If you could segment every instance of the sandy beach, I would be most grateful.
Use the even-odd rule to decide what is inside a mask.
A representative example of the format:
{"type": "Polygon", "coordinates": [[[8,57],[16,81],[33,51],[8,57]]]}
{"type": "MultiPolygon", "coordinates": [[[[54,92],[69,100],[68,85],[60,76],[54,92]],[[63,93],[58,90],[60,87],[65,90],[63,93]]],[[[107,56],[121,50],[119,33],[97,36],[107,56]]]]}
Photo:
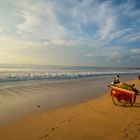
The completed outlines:
{"type": "MultiPolygon", "coordinates": [[[[83,103],[79,103],[72,105],[67,105],[66,107],[62,107],[58,109],[53,109],[36,113],[11,122],[8,124],[1,127],[0,132],[0,139],[3,140],[61,140],[92,140],[90,139],[99,140],[125,140],[123,139],[130,140],[140,140],[140,110],[139,112],[140,106],[140,97],[137,95],[137,100],[134,106],[130,106],[122,107],[113,105],[111,98],[109,96],[109,89],[108,92],[99,97],[83,103]]],[[[135,83],[136,87],[140,90],[140,81],[134,80],[126,83],[135,83]]]]}
{"type": "Polygon", "coordinates": [[[140,47],[140,0],[0,0],[0,140],[140,140],[140,47]]]}

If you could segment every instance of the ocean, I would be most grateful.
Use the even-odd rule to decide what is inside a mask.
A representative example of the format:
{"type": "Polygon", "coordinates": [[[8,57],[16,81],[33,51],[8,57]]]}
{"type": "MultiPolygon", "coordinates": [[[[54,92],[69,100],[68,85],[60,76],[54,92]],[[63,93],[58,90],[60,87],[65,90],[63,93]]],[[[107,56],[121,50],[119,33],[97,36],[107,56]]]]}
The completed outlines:
{"type": "Polygon", "coordinates": [[[136,75],[140,74],[140,68],[126,68],[100,67],[95,67],[75,66],[56,66],[38,65],[0,65],[0,88],[2,88],[14,86],[28,85],[45,83],[48,82],[53,82],[63,80],[67,80],[85,78],[90,78],[108,76],[112,76],[117,74],[122,75],[136,75]]]}

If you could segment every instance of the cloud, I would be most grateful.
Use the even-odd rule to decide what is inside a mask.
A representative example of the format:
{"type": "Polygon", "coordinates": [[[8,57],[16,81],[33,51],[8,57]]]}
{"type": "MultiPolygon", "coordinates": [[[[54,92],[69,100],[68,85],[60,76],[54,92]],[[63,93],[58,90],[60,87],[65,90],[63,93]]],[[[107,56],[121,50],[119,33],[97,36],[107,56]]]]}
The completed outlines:
{"type": "Polygon", "coordinates": [[[91,42],[90,39],[93,39],[95,45],[102,46],[104,45],[104,43],[100,41],[103,40],[107,39],[111,32],[115,29],[116,24],[115,26],[116,19],[114,15],[112,14],[114,13],[110,3],[100,3],[100,4],[95,1],[91,1],[87,0],[89,1],[84,1],[80,2],[74,1],[70,2],[71,5],[73,3],[74,7],[70,7],[61,2],[56,1],[55,3],[48,1],[46,1],[31,3],[26,2],[32,6],[29,10],[29,5],[25,4],[22,7],[21,11],[19,15],[22,19],[21,23],[17,25],[17,33],[22,37],[27,40],[35,40],[41,42],[42,42],[42,47],[44,44],[48,44],[48,40],[52,40],[49,44],[57,46],[63,45],[68,46],[77,45],[74,42],[85,39],[87,43],[91,42]],[[87,29],[90,23],[92,25],[91,30],[93,30],[92,27],[97,26],[97,36],[93,33],[88,34],[86,31],[86,27],[87,29]],[[61,17],[68,17],[68,21],[64,18],[61,17]],[[51,43],[55,41],[55,43],[51,43]],[[66,40],[65,44],[64,40],[66,40]],[[44,10],[41,9],[46,9],[44,10]]]}
{"type": "Polygon", "coordinates": [[[74,7],[71,11],[67,10],[66,11],[67,14],[71,16],[72,20],[71,22],[72,27],[71,28],[75,31],[77,31],[73,33],[77,34],[76,33],[76,32],[79,33],[80,37],[86,37],[92,39],[107,39],[111,32],[115,30],[116,29],[117,19],[117,18],[113,9],[113,4],[112,6],[110,2],[99,3],[96,1],[87,0],[80,3],[76,3],[75,2],[74,7]],[[91,30],[91,32],[87,32],[87,31],[91,30]],[[86,36],[87,33],[90,34],[86,36]]]}
{"type": "Polygon", "coordinates": [[[121,38],[122,40],[128,43],[131,42],[139,41],[140,39],[140,32],[136,32],[136,33],[129,34],[124,36],[124,37],[121,38]]]}
{"type": "Polygon", "coordinates": [[[87,57],[102,57],[112,59],[120,58],[122,56],[123,52],[120,52],[116,50],[115,52],[113,49],[108,50],[110,49],[103,49],[101,48],[97,50],[99,50],[98,54],[95,50],[93,53],[90,53],[84,55],[87,57]]]}
{"type": "MultiPolygon", "coordinates": [[[[11,2],[10,0],[2,1],[3,6],[5,10],[0,9],[0,17],[1,15],[0,24],[0,41],[1,45],[0,49],[4,51],[8,50],[12,52],[23,52],[31,49],[30,53],[38,49],[37,54],[40,54],[42,50],[46,50],[42,53],[48,53],[50,47],[56,54],[59,48],[63,53],[71,55],[69,50],[71,50],[77,58],[77,59],[81,58],[90,60],[96,59],[96,61],[102,63],[102,61],[107,60],[108,62],[115,61],[120,61],[126,58],[131,55],[132,57],[139,51],[134,50],[128,51],[132,48],[139,48],[138,44],[140,39],[140,31],[139,27],[140,23],[140,9],[137,5],[136,1],[134,2],[129,0],[118,2],[106,0],[105,1],[91,0],[73,0],[69,1],[61,0],[26,0],[22,1],[16,0],[11,2]]],[[[46,54],[43,59],[48,59],[46,54]]]]}
{"type": "Polygon", "coordinates": [[[23,23],[18,25],[17,28],[22,31],[30,32],[32,27],[36,27],[40,25],[40,21],[38,17],[35,16],[28,12],[24,11],[20,12],[22,13],[21,16],[23,19],[24,20],[23,23]]]}
{"type": "Polygon", "coordinates": [[[99,37],[102,39],[100,40],[104,39],[108,39],[110,37],[110,33],[111,33],[116,30],[117,22],[117,16],[116,18],[115,13],[111,4],[109,3],[104,3],[99,6],[99,10],[97,12],[97,22],[96,20],[98,27],[99,25],[99,31],[98,29],[99,37]]]}
{"type": "Polygon", "coordinates": [[[132,1],[130,0],[125,0],[127,1],[122,4],[121,5],[119,11],[120,9],[121,14],[127,17],[133,18],[134,17],[140,17],[140,13],[139,15],[140,9],[135,7],[137,7],[138,4],[139,6],[139,2],[135,1],[137,0],[132,1]]]}
{"type": "Polygon", "coordinates": [[[108,38],[108,37],[110,34],[114,27],[114,22],[113,18],[108,18],[105,23],[103,27],[102,25],[102,30],[101,28],[100,33],[101,39],[105,39],[108,38]]]}
{"type": "Polygon", "coordinates": [[[47,46],[51,47],[52,46],[73,46],[77,45],[78,46],[83,44],[84,43],[83,40],[62,40],[58,39],[60,40],[48,40],[44,42],[44,45],[47,46]]]}
{"type": "MultiPolygon", "coordinates": [[[[25,7],[23,7],[20,15],[19,15],[23,20],[23,22],[18,25],[17,24],[17,29],[18,29],[17,33],[21,33],[19,34],[27,37],[25,38],[29,38],[33,40],[37,40],[39,41],[42,39],[61,39],[64,37],[65,33],[65,29],[60,25],[58,21],[54,10],[56,9],[52,6],[52,4],[46,1],[47,2],[43,1],[45,2],[40,2],[32,3],[31,9],[28,9],[28,5],[25,5],[25,7]]],[[[27,0],[26,2],[28,3],[27,0]]]]}
{"type": "MultiPolygon", "coordinates": [[[[73,40],[86,39],[88,44],[88,40],[93,40],[98,46],[102,47],[106,44],[109,44],[111,40],[114,40],[118,35],[118,38],[122,36],[126,39],[125,34],[128,33],[127,29],[119,30],[118,24],[119,22],[119,16],[123,16],[119,12],[124,12],[124,9],[129,9],[129,12],[136,12],[136,10],[133,10],[132,5],[128,2],[121,5],[120,7],[115,5],[109,1],[99,2],[95,0],[79,1],[75,1],[73,0],[69,2],[64,2],[63,0],[59,1],[34,1],[32,0],[28,1],[27,0],[20,2],[15,0],[15,4],[18,12],[17,16],[20,20],[17,25],[17,29],[16,33],[22,38],[19,39],[27,40],[31,40],[41,42],[44,44],[44,40],[60,40],[57,45],[60,45],[61,40],[73,40]],[[101,42],[103,43],[98,43],[101,42]]],[[[135,40],[134,38],[130,40],[135,40]]],[[[134,8],[134,3],[133,6],[134,8]]]]}
{"type": "Polygon", "coordinates": [[[135,54],[140,54],[140,48],[134,48],[136,49],[131,49],[131,52],[135,54]]]}
{"type": "Polygon", "coordinates": [[[3,31],[2,27],[1,29],[0,27],[0,33],[4,32],[3,31]]]}
{"type": "Polygon", "coordinates": [[[117,51],[113,51],[111,54],[112,57],[116,57],[120,56],[120,52],[117,51]]]}
{"type": "Polygon", "coordinates": [[[92,59],[97,61],[100,60],[105,64],[108,65],[108,63],[111,63],[113,65],[120,63],[121,64],[125,64],[129,59],[131,63],[131,61],[130,58],[131,60],[130,56],[135,56],[137,55],[133,54],[125,49],[127,47],[125,46],[112,46],[114,47],[106,48],[99,48],[93,49],[95,50],[91,52],[91,51],[88,53],[84,55],[84,56],[92,59]]]}
{"type": "Polygon", "coordinates": [[[8,51],[13,50],[17,51],[15,50],[21,50],[27,48],[37,48],[41,46],[42,45],[38,42],[29,41],[27,42],[20,40],[14,37],[0,36],[0,44],[1,42],[0,50],[2,51],[3,50],[8,51]]]}
{"type": "MultiPolygon", "coordinates": [[[[137,4],[138,3],[133,2],[132,4],[130,1],[125,1],[125,3],[121,3],[120,5],[114,5],[111,3],[105,3],[105,9],[107,8],[109,12],[107,12],[112,14],[101,14],[102,16],[106,18],[107,19],[101,18],[105,21],[100,23],[104,23],[100,25],[102,28],[98,30],[100,33],[101,39],[104,39],[105,37],[105,41],[108,41],[109,43],[113,40],[117,40],[117,42],[119,42],[123,43],[123,44],[132,42],[139,41],[139,34],[140,32],[139,27],[140,21],[139,23],[140,14],[139,16],[140,10],[138,7],[137,9],[135,8],[137,4]],[[129,23],[126,23],[127,22],[129,23]]],[[[106,12],[103,7],[103,13],[107,13],[106,12]]]]}

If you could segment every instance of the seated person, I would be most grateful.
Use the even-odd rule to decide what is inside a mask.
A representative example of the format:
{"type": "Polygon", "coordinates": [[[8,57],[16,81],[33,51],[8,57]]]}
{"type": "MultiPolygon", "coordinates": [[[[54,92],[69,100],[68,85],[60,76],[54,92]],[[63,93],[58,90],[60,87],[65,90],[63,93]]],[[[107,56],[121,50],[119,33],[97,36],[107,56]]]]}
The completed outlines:
{"type": "Polygon", "coordinates": [[[119,75],[116,75],[114,79],[113,85],[120,83],[119,79],[119,75]]]}

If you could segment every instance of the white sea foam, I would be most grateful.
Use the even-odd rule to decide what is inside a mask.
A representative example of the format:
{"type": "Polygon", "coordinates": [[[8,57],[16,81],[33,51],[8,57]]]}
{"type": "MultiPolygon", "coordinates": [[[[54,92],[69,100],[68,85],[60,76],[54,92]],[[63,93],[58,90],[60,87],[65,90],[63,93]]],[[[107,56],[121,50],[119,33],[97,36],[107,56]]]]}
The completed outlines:
{"type": "Polygon", "coordinates": [[[61,72],[56,71],[58,72],[45,72],[47,71],[42,72],[28,71],[29,72],[21,71],[19,72],[15,71],[13,72],[0,72],[0,82],[4,82],[19,81],[36,80],[52,80],[50,79],[55,80],[55,79],[57,80],[66,79],[79,78],[88,77],[101,76],[105,75],[122,74],[127,74],[140,73],[139,71],[109,71],[89,72],[90,71],[86,72],[77,72],[73,71],[75,72],[70,71],[72,72],[67,71],[63,72],[59,71],[61,72]]]}

